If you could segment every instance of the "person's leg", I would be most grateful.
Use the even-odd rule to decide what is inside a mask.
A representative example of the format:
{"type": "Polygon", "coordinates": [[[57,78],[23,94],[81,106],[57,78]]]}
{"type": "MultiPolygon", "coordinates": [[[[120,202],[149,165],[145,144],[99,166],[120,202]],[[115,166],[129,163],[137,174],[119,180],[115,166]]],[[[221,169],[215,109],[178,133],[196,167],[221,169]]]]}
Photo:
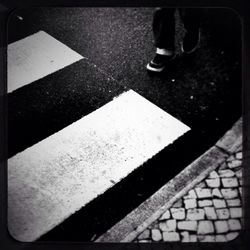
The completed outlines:
{"type": "Polygon", "coordinates": [[[203,14],[202,9],[198,8],[180,8],[179,12],[183,22],[186,32],[182,44],[182,51],[186,53],[191,53],[196,50],[199,44],[200,40],[200,27],[202,12],[203,14]]]}
{"type": "Polygon", "coordinates": [[[147,65],[147,69],[151,71],[157,72],[161,72],[165,67],[168,62],[172,58],[174,54],[175,44],[175,8],[157,8],[154,13],[152,26],[154,39],[154,44],[156,48],[156,54],[153,60],[147,65]]]}
{"type": "Polygon", "coordinates": [[[174,48],[175,44],[174,40],[175,36],[175,15],[174,17],[175,12],[175,8],[157,8],[154,14],[152,28],[153,28],[153,32],[155,43],[155,47],[158,48],[167,50],[170,54],[174,52],[174,48]]]}

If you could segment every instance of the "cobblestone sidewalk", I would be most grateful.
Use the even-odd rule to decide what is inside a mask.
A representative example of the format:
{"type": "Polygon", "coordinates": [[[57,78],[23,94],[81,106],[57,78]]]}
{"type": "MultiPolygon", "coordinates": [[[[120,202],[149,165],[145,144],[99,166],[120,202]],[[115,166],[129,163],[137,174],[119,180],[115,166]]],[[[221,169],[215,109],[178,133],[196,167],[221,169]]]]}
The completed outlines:
{"type": "Polygon", "coordinates": [[[223,162],[217,169],[210,173],[208,177],[193,189],[189,191],[187,195],[178,200],[170,209],[166,210],[162,216],[154,222],[135,239],[134,242],[220,242],[224,242],[233,240],[238,236],[242,227],[242,147],[240,147],[223,162]]]}

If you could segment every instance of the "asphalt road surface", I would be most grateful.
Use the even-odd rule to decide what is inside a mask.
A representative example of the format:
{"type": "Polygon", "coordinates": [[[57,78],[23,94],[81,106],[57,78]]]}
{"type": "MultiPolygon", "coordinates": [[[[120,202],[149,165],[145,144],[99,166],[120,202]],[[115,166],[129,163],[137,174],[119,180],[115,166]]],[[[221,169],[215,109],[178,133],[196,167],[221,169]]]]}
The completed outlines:
{"type": "Polygon", "coordinates": [[[183,56],[180,52],[180,42],[184,32],[182,24],[177,13],[176,18],[177,22],[176,43],[177,56],[170,68],[160,75],[149,74],[144,67],[154,55],[153,37],[151,28],[153,8],[39,8],[37,9],[19,10],[11,15],[8,30],[10,44],[35,33],[41,30],[46,32],[84,57],[84,59],[12,92],[8,94],[8,113],[9,157],[12,157],[101,107],[118,95],[131,89],[191,128],[191,130],[156,155],[127,177],[40,238],[40,240],[77,241],[90,241],[95,239],[131,211],[215,143],[232,125],[241,115],[241,30],[240,21],[235,13],[227,9],[208,9],[204,11],[200,47],[193,55],[183,56]],[[166,169],[165,164],[172,167],[166,169]]]}

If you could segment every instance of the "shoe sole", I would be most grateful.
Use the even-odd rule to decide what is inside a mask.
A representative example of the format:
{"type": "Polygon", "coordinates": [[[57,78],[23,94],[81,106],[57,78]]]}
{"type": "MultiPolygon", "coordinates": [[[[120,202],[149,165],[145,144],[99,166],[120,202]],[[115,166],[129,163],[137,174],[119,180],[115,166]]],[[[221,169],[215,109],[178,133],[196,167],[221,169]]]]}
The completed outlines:
{"type": "Polygon", "coordinates": [[[165,67],[158,68],[154,68],[149,65],[151,64],[147,64],[146,68],[148,68],[146,69],[152,72],[156,72],[159,73],[163,71],[165,67]]]}

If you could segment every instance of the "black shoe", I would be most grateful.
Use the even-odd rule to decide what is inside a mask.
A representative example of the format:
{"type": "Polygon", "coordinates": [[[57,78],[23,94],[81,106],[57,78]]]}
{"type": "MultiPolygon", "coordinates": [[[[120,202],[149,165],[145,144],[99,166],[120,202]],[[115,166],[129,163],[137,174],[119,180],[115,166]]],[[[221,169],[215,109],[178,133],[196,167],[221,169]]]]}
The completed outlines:
{"type": "Polygon", "coordinates": [[[154,72],[158,72],[158,73],[163,71],[167,65],[173,57],[174,56],[168,56],[164,55],[156,54],[153,60],[149,61],[151,62],[146,65],[147,70],[154,72]]]}
{"type": "Polygon", "coordinates": [[[199,31],[193,32],[187,32],[182,42],[181,47],[183,53],[189,54],[193,52],[198,48],[200,41],[200,29],[197,30],[199,31]]]}

